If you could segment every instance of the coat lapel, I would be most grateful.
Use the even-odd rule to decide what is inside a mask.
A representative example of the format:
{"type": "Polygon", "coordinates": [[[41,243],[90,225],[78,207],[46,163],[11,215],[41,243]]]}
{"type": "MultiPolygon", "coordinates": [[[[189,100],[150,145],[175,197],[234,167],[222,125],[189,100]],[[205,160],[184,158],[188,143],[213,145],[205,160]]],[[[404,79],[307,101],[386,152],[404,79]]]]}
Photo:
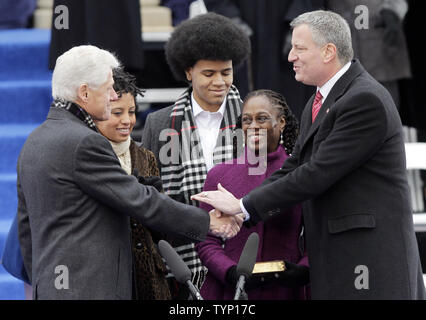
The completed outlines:
{"type": "MultiPolygon", "coordinates": [[[[333,107],[336,101],[345,93],[348,88],[350,84],[358,75],[364,71],[363,67],[361,65],[358,60],[354,60],[351,65],[347,72],[338,80],[331,90],[324,102],[314,122],[309,128],[309,125],[304,127],[308,131],[303,140],[302,148],[306,145],[312,136],[316,133],[322,122],[327,113],[327,110],[333,107]]],[[[306,112],[303,121],[312,121],[311,112],[306,112]]],[[[309,101],[307,107],[311,110],[314,97],[314,94],[309,101]]]]}

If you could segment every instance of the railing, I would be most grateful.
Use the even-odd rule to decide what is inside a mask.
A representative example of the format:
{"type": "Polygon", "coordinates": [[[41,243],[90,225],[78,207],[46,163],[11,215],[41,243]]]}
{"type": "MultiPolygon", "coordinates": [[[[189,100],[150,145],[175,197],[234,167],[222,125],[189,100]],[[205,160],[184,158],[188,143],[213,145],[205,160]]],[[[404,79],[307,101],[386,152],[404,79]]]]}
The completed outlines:
{"type": "Polygon", "coordinates": [[[413,212],[413,220],[416,233],[417,232],[426,232],[426,213],[424,212],[423,191],[423,183],[420,177],[419,170],[426,170],[426,143],[422,143],[416,142],[408,143],[408,141],[405,145],[408,180],[410,187],[412,200],[413,212]]]}

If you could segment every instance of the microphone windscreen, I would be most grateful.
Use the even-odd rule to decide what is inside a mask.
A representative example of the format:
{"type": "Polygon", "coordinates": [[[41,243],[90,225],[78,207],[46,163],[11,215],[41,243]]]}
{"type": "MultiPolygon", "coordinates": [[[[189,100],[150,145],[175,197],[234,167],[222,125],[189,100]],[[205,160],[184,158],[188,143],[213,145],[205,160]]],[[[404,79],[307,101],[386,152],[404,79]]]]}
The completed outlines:
{"type": "Polygon", "coordinates": [[[254,232],[250,234],[241,254],[239,261],[237,265],[237,276],[239,277],[243,274],[247,279],[251,276],[256,260],[258,250],[259,238],[258,233],[254,232]]]}
{"type": "Polygon", "coordinates": [[[171,271],[175,277],[178,282],[186,284],[186,281],[191,280],[191,272],[188,267],[182,259],[166,240],[160,240],[158,244],[159,249],[160,253],[165,260],[171,271]]]}

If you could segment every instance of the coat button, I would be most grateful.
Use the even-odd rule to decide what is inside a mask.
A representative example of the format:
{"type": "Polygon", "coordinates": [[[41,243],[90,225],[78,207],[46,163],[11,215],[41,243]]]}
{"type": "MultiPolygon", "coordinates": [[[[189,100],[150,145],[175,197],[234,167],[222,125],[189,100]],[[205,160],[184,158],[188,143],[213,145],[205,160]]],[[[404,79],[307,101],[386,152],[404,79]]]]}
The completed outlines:
{"type": "Polygon", "coordinates": [[[135,249],[142,249],[143,247],[142,243],[140,242],[138,242],[135,247],[137,248],[135,249]]]}

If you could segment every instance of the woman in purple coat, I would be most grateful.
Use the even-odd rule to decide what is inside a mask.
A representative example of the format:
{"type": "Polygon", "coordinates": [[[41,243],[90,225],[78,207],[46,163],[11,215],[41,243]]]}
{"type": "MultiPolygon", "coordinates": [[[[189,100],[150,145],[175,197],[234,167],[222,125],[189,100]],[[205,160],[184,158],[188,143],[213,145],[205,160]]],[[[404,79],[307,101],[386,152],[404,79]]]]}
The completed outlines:
{"type": "MultiPolygon", "coordinates": [[[[242,251],[249,235],[255,231],[259,236],[259,247],[256,262],[265,261],[284,260],[288,270],[266,279],[251,277],[246,284],[246,292],[250,300],[273,299],[285,300],[290,299],[307,299],[309,295],[307,288],[309,280],[309,271],[307,255],[304,250],[302,214],[300,205],[296,205],[290,209],[292,213],[280,215],[265,222],[260,222],[256,225],[244,224],[236,237],[225,241],[210,234],[207,239],[196,246],[201,260],[208,269],[207,277],[201,289],[201,294],[204,299],[231,300],[234,296],[237,279],[236,267],[242,251]]],[[[244,133],[246,147],[241,156],[230,161],[216,166],[209,171],[204,186],[204,191],[216,190],[218,182],[237,197],[241,198],[260,184],[275,171],[281,167],[287,157],[291,154],[298,132],[298,126],[297,121],[281,95],[270,90],[257,90],[247,95],[243,107],[240,124],[244,133]]],[[[208,211],[214,208],[206,204],[201,203],[200,207],[208,211]]]]}

